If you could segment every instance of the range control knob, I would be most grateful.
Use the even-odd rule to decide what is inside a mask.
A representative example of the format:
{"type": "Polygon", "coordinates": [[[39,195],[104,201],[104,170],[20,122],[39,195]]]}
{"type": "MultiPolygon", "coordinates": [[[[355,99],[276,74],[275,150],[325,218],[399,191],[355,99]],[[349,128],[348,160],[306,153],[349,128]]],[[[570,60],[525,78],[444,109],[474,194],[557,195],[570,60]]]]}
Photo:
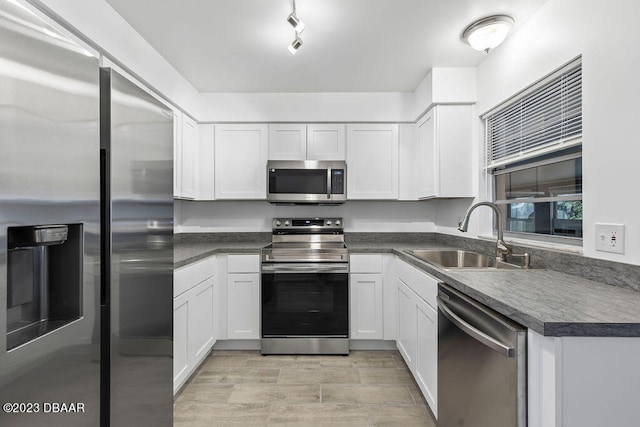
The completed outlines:
{"type": "Polygon", "coordinates": [[[341,224],[341,221],[338,219],[335,220],[335,225],[338,226],[342,225],[341,224]]]}
{"type": "Polygon", "coordinates": [[[275,224],[277,227],[281,226],[282,223],[281,222],[278,218],[275,222],[275,224]]]}
{"type": "Polygon", "coordinates": [[[332,225],[332,221],[331,220],[327,220],[325,225],[327,226],[331,226],[332,225]]]}
{"type": "Polygon", "coordinates": [[[290,225],[290,221],[289,220],[285,220],[284,223],[285,226],[289,226],[290,225]]]}

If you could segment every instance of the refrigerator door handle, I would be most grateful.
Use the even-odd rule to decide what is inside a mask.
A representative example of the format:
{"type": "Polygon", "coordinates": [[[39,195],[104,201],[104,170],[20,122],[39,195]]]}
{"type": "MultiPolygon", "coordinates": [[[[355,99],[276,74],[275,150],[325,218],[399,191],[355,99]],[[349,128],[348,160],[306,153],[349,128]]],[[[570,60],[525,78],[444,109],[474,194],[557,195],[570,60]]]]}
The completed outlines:
{"type": "Polygon", "coordinates": [[[500,353],[506,357],[515,357],[515,348],[506,345],[469,324],[453,312],[443,299],[442,297],[438,296],[437,299],[438,307],[444,316],[446,317],[454,324],[464,332],[486,346],[500,353]]]}

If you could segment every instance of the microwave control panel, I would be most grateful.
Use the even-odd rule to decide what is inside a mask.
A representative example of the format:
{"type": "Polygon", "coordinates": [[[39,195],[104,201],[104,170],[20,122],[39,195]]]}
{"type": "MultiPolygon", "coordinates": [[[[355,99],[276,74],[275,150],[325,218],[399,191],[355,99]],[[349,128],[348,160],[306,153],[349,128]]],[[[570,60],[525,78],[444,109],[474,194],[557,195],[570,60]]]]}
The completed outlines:
{"type": "Polygon", "coordinates": [[[331,169],[331,194],[344,194],[344,169],[331,169]]]}

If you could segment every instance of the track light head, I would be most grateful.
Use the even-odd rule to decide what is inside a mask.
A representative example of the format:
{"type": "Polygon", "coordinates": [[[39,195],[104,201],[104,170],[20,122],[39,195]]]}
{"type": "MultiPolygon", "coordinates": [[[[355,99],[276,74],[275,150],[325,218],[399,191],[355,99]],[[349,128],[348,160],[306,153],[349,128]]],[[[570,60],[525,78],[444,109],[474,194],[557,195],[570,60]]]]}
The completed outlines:
{"type": "Polygon", "coordinates": [[[303,43],[301,38],[299,38],[296,34],[296,36],[293,42],[289,45],[288,49],[291,54],[294,55],[303,43]]]}
{"type": "Polygon", "coordinates": [[[305,28],[305,24],[301,21],[299,19],[296,15],[294,11],[288,15],[287,20],[297,33],[299,34],[303,32],[305,28]]]}

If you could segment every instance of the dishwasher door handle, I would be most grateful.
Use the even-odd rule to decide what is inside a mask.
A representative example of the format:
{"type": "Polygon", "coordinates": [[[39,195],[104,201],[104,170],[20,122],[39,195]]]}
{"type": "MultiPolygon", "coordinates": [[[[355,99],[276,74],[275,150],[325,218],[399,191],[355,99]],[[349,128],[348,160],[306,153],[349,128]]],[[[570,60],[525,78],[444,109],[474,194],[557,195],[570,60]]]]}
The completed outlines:
{"type": "Polygon", "coordinates": [[[464,332],[486,346],[507,357],[514,357],[516,353],[514,347],[510,347],[474,327],[455,314],[447,305],[442,297],[438,296],[437,299],[438,305],[443,315],[449,319],[453,323],[464,332]]]}

